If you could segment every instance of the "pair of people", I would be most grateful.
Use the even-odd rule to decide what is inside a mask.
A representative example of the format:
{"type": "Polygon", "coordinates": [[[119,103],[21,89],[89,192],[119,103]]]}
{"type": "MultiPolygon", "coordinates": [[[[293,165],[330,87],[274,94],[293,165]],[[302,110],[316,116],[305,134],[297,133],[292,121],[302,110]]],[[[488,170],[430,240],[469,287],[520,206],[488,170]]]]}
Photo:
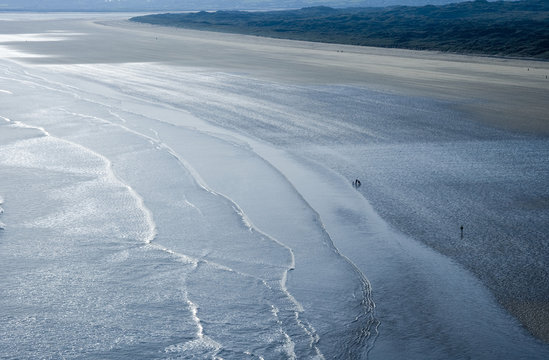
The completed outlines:
{"type": "Polygon", "coordinates": [[[352,182],[353,186],[354,187],[358,189],[361,185],[361,184],[360,180],[357,179],[352,182]]]}

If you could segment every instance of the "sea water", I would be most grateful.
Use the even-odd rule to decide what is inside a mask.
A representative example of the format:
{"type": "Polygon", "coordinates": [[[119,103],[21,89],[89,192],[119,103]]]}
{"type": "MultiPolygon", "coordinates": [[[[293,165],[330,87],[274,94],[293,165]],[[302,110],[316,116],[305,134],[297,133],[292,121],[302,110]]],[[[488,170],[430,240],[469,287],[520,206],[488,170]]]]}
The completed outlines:
{"type": "MultiPolygon", "coordinates": [[[[272,189],[265,189],[266,202],[289,193],[276,210],[271,208],[260,229],[230,196],[213,191],[179,151],[163,141],[163,136],[189,146],[183,139],[198,141],[201,132],[175,131],[173,126],[161,123],[143,132],[139,125],[151,120],[86,98],[86,92],[75,93],[73,88],[23,74],[16,76],[8,69],[10,95],[14,95],[2,116],[2,192],[6,198],[5,229],[2,234],[5,291],[2,347],[10,357],[31,357],[38,353],[45,357],[118,357],[320,358],[338,353],[359,355],[370,336],[363,331],[373,322],[371,307],[363,305],[366,285],[360,272],[336,252],[317,216],[276,171],[245,149],[206,137],[193,147],[210,145],[223,152],[234,151],[232,163],[250,162],[240,171],[272,189]],[[31,106],[21,113],[18,102],[41,98],[47,87],[48,106],[43,99],[27,103],[31,106]],[[320,333],[332,333],[331,340],[320,350],[320,333]],[[79,105],[66,103],[69,91],[79,105]],[[293,290],[288,290],[288,277],[292,277],[293,290]],[[128,122],[135,120],[136,129],[128,122]]],[[[220,177],[231,177],[230,169],[216,171],[220,177]]]]}
{"type": "MultiPolygon", "coordinates": [[[[30,67],[3,60],[1,69],[0,168],[2,281],[0,347],[4,358],[265,358],[420,358],[546,358],[548,349],[530,337],[497,304],[485,287],[462,267],[388,226],[349,181],[360,176],[368,195],[376,188],[403,201],[418,205],[420,194],[400,195],[407,182],[391,176],[391,168],[407,166],[413,171],[436,169],[459,153],[462,167],[472,156],[470,143],[503,145],[510,141],[544,151],[548,144],[487,130],[447,109],[443,103],[421,98],[412,99],[358,87],[286,85],[256,80],[240,75],[157,64],[106,64],[30,67]],[[429,141],[431,136],[451,145],[442,156],[429,141]],[[409,154],[424,153],[420,160],[409,154]]],[[[460,170],[463,177],[474,178],[482,171],[482,157],[475,168],[460,170]]],[[[546,161],[532,155],[539,171],[546,172],[546,161]]],[[[495,164],[490,174],[505,169],[495,164]]],[[[392,207],[376,200],[386,212],[392,207]]],[[[505,168],[519,161],[511,158],[505,168]]]]}

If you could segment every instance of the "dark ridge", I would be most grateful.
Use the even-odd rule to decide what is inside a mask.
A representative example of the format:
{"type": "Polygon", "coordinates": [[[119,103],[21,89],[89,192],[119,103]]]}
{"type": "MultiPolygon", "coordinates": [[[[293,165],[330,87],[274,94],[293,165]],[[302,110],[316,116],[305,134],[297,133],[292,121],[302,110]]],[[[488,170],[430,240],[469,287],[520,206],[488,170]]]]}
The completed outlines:
{"type": "Polygon", "coordinates": [[[481,0],[438,6],[430,5],[418,7],[402,6],[379,8],[358,8],[336,9],[324,6],[310,7],[297,10],[258,12],[234,11],[203,12],[183,14],[163,14],[135,17],[129,20],[145,23],[194,29],[235,33],[300,40],[367,46],[390,47],[423,50],[435,50],[449,52],[549,59],[549,1],[541,0],[503,1],[489,2],[481,0]]]}

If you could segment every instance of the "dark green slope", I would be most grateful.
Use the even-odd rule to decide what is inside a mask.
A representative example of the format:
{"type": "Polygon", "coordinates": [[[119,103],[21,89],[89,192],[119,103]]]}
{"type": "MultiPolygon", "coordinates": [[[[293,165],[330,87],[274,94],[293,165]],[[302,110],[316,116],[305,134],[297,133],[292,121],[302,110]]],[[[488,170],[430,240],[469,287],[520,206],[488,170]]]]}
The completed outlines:
{"type": "Polygon", "coordinates": [[[366,8],[334,9],[327,7],[316,7],[287,11],[253,12],[233,11],[203,12],[187,14],[163,14],[137,17],[130,20],[140,22],[197,29],[239,33],[282,38],[357,45],[436,50],[460,53],[471,53],[508,56],[535,57],[542,59],[549,59],[549,1],[541,0],[488,2],[484,1],[465,2],[441,6],[366,8]]]}

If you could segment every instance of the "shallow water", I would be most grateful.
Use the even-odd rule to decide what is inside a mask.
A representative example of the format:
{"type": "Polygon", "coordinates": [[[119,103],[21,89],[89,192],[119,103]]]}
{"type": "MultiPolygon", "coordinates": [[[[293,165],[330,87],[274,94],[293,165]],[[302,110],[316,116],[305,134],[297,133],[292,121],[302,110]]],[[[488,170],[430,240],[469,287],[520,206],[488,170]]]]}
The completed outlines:
{"type": "MultiPolygon", "coordinates": [[[[460,250],[471,263],[491,267],[491,258],[482,259],[484,241],[471,242],[467,224],[467,252],[444,229],[452,209],[463,207],[472,197],[463,195],[473,185],[503,182],[504,193],[538,199],[548,193],[543,178],[547,171],[547,140],[522,137],[481,126],[448,108],[446,103],[420,98],[410,98],[352,86],[292,86],[256,80],[240,75],[158,64],[107,64],[34,67],[3,60],[0,69],[0,175],[1,214],[0,255],[2,261],[0,347],[6,358],[265,358],[418,358],[546,359],[549,349],[532,338],[497,303],[483,285],[459,265],[390,227],[349,182],[358,175],[364,184],[361,189],[385,217],[443,253],[460,250]],[[455,189],[443,198],[449,209],[405,217],[429,203],[434,207],[441,187],[455,189]],[[415,227],[408,223],[418,218],[426,218],[415,227]],[[435,232],[437,236],[416,236],[420,232],[435,232]],[[509,180],[521,176],[521,187],[509,180]]],[[[488,208],[494,198],[476,186],[478,205],[468,207],[471,216],[488,208]]],[[[525,263],[524,255],[508,258],[509,263],[525,263]]],[[[527,214],[515,220],[518,227],[531,219],[527,214]]],[[[548,269],[540,257],[537,269],[548,269]]],[[[546,281],[542,274],[531,273],[539,281],[546,281]]]]}
{"type": "MultiPolygon", "coordinates": [[[[49,105],[59,100],[62,105],[46,108],[39,104],[27,112],[4,116],[1,165],[9,183],[2,183],[7,203],[6,229],[2,235],[7,257],[14,257],[24,268],[6,266],[6,277],[14,280],[7,288],[16,288],[22,277],[28,277],[26,290],[18,289],[4,297],[9,320],[2,331],[14,335],[4,338],[6,353],[33,357],[34,351],[18,353],[22,340],[16,334],[38,332],[36,351],[46,357],[100,357],[107,353],[122,356],[162,357],[181,356],[239,358],[245,356],[267,358],[315,358],[341,353],[360,354],[366,340],[362,332],[372,309],[363,306],[361,274],[327,245],[329,237],[318,224],[318,217],[282,178],[273,182],[262,203],[287,192],[289,196],[262,221],[269,232],[255,226],[233,198],[212,190],[186,160],[180,142],[185,139],[196,140],[201,133],[183,128],[174,132],[174,127],[154,120],[155,129],[140,133],[139,126],[152,123],[150,119],[131,113],[121,115],[118,110],[84,99],[66,106],[65,89],[61,86],[60,93],[50,92],[49,105]],[[35,300],[28,290],[50,299],[38,302],[31,315],[39,323],[30,328],[23,324],[30,315],[26,306],[17,300],[22,296],[35,300]],[[60,340],[67,329],[67,323],[78,328],[89,340],[76,335],[60,340]],[[67,301],[79,309],[80,325],[71,322],[76,315],[64,307],[67,301]],[[325,341],[322,351],[317,344],[320,332],[332,334],[334,341],[325,341]],[[10,247],[34,249],[46,247],[46,253],[18,252],[10,247]],[[63,290],[52,289],[48,276],[61,277],[55,281],[63,290]],[[31,262],[37,255],[42,260],[39,272],[31,262]],[[327,316],[317,308],[334,310],[338,316],[327,316]],[[118,321],[125,323],[115,333],[110,328],[118,321]],[[276,214],[284,211],[292,218],[277,219],[276,214]],[[163,136],[174,141],[174,149],[163,141],[163,136]],[[101,314],[81,309],[101,307],[101,314]],[[129,120],[135,120],[137,131],[128,126],[129,120]],[[39,203],[35,213],[27,202],[39,203]],[[175,315],[172,325],[160,325],[175,315]],[[127,339],[133,328],[143,328],[127,339]],[[60,270],[53,266],[61,260],[60,270]]],[[[206,136],[218,152],[235,151],[233,163],[268,177],[269,172],[281,176],[260,159],[232,144],[206,136]]],[[[52,87],[50,82],[30,78],[39,98],[42,86],[52,87]]],[[[203,141],[195,143],[194,148],[207,145],[203,141]]],[[[33,90],[24,93],[33,97],[33,90]]]]}

